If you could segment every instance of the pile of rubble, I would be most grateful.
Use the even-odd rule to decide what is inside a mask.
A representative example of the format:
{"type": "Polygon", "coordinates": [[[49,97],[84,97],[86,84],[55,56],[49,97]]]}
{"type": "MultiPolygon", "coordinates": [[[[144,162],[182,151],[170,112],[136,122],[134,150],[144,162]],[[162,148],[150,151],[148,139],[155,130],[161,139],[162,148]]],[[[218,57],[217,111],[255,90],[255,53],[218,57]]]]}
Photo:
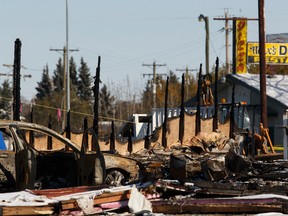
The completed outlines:
{"type": "Polygon", "coordinates": [[[287,213],[287,209],[288,169],[288,163],[283,160],[273,160],[275,155],[271,155],[271,157],[266,157],[267,161],[257,160],[250,155],[247,156],[243,155],[243,135],[235,135],[235,139],[230,139],[224,136],[220,133],[215,132],[210,134],[202,133],[192,138],[189,142],[184,145],[176,144],[171,146],[170,149],[164,149],[159,146],[150,150],[143,150],[131,156],[145,164],[150,173],[154,174],[154,184],[155,189],[160,195],[161,199],[152,201],[153,212],[170,213],[258,213],[275,211],[287,213]]]}
{"type": "Polygon", "coordinates": [[[20,214],[25,215],[47,214],[74,215],[114,215],[124,214],[133,215],[176,214],[251,214],[271,212],[288,213],[288,163],[283,160],[275,159],[275,157],[266,157],[267,161],[257,160],[253,157],[243,155],[243,136],[237,134],[233,140],[219,133],[215,132],[210,134],[200,133],[184,144],[176,143],[167,148],[157,145],[148,150],[144,149],[129,156],[143,163],[147,170],[147,174],[144,178],[122,187],[83,187],[48,190],[25,191],[20,194],[14,193],[7,194],[1,198],[0,206],[3,214],[8,215],[20,214]]]}

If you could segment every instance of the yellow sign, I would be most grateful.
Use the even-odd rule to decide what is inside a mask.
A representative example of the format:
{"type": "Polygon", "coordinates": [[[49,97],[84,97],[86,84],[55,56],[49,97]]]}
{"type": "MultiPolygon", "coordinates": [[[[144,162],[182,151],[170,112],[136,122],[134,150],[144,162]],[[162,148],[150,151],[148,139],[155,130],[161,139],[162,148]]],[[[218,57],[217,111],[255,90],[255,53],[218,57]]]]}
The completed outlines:
{"type": "MultiPolygon", "coordinates": [[[[288,43],[266,43],[265,46],[265,53],[266,63],[271,64],[288,64],[288,43]]],[[[260,59],[259,54],[259,43],[247,43],[247,59],[248,63],[259,63],[260,59]]]]}
{"type": "Polygon", "coordinates": [[[247,41],[247,20],[236,20],[236,73],[239,74],[246,73],[247,71],[247,63],[246,59],[247,51],[246,45],[247,41]]]}

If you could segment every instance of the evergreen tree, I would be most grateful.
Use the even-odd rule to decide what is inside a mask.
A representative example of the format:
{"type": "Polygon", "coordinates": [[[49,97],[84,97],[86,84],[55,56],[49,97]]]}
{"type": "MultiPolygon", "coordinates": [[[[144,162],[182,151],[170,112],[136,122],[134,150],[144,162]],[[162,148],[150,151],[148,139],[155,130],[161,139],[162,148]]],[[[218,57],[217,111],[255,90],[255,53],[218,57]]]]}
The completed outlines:
{"type": "Polygon", "coordinates": [[[77,72],[77,67],[73,57],[71,57],[69,63],[69,68],[71,83],[73,87],[77,87],[78,83],[77,72]]]}
{"type": "Polygon", "coordinates": [[[0,104],[1,114],[1,118],[8,118],[8,113],[9,113],[11,109],[12,91],[12,87],[10,87],[8,78],[2,83],[2,88],[0,85],[0,98],[1,96],[0,104]]]}
{"type": "Polygon", "coordinates": [[[114,111],[114,105],[115,97],[113,96],[111,96],[111,94],[108,90],[106,85],[104,83],[104,85],[101,89],[99,93],[100,107],[100,115],[104,117],[113,117],[114,111]]]}
{"type": "Polygon", "coordinates": [[[42,75],[42,80],[39,82],[37,82],[38,86],[37,88],[36,86],[37,93],[36,95],[37,99],[42,99],[51,95],[51,91],[52,87],[51,81],[49,76],[49,72],[48,65],[45,66],[47,67],[44,67],[42,75]]]}
{"type": "Polygon", "coordinates": [[[63,91],[64,85],[64,66],[63,66],[61,58],[59,58],[58,63],[56,65],[56,69],[54,71],[53,78],[52,76],[54,87],[54,91],[60,92],[63,91]]]}
{"type": "Polygon", "coordinates": [[[80,68],[78,69],[79,75],[78,86],[78,90],[77,94],[80,98],[80,100],[84,100],[87,101],[91,99],[92,94],[92,90],[91,86],[92,80],[89,70],[89,69],[86,63],[82,57],[80,61],[80,68]]]}

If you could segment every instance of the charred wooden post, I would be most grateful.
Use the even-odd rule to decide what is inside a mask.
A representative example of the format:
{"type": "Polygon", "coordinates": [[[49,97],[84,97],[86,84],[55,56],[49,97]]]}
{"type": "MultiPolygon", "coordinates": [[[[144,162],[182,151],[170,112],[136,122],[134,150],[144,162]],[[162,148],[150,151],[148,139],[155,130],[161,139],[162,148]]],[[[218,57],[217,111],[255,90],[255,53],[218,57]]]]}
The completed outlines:
{"type": "MultiPolygon", "coordinates": [[[[35,144],[34,138],[34,134],[32,130],[30,130],[29,133],[29,144],[34,147],[34,142],[35,144]]],[[[33,123],[33,112],[34,110],[32,105],[30,113],[30,122],[33,123]]]]}
{"type": "Polygon", "coordinates": [[[151,148],[151,144],[149,136],[150,126],[150,122],[151,124],[150,120],[147,125],[147,128],[146,135],[144,139],[144,148],[146,149],[150,149],[151,148]]]}
{"type": "Polygon", "coordinates": [[[84,119],[84,127],[83,125],[84,130],[83,139],[84,143],[83,144],[86,148],[87,150],[89,148],[88,141],[88,130],[87,132],[88,128],[88,122],[87,115],[84,119]]]}
{"type": "Polygon", "coordinates": [[[129,131],[128,142],[128,144],[127,151],[131,154],[133,150],[132,134],[131,128],[129,131]]]}
{"type": "Polygon", "coordinates": [[[185,84],[185,77],[183,73],[182,77],[182,81],[181,94],[181,107],[180,111],[179,128],[179,140],[181,144],[183,144],[184,130],[184,114],[185,110],[184,109],[184,100],[185,84]]]}
{"type": "Polygon", "coordinates": [[[87,115],[84,119],[83,124],[83,139],[81,151],[84,153],[89,148],[88,141],[88,130],[87,132],[88,126],[88,122],[87,115]]]}
{"type": "Polygon", "coordinates": [[[94,84],[93,90],[94,96],[94,112],[93,125],[93,129],[95,133],[96,137],[95,136],[96,140],[94,141],[92,141],[92,151],[94,151],[96,150],[96,146],[95,146],[97,142],[99,146],[99,139],[98,141],[99,135],[98,127],[99,119],[99,99],[99,83],[101,82],[100,79],[100,68],[101,58],[102,57],[98,56],[98,65],[96,69],[96,76],[93,78],[95,79],[94,84]]]}
{"type": "Polygon", "coordinates": [[[71,139],[71,129],[70,114],[70,109],[67,113],[67,118],[66,133],[66,138],[71,139]]]}
{"type": "Polygon", "coordinates": [[[232,138],[233,138],[234,129],[235,123],[234,115],[235,103],[235,84],[233,84],[232,93],[232,100],[230,114],[230,126],[229,137],[232,138]]]}
{"type": "Polygon", "coordinates": [[[214,108],[213,125],[213,131],[216,131],[218,128],[218,79],[219,63],[219,59],[218,56],[216,60],[215,75],[215,81],[214,98],[214,108]]]}
{"type": "Polygon", "coordinates": [[[69,109],[66,115],[66,131],[65,129],[66,133],[66,138],[70,139],[71,137],[71,120],[70,111],[69,109]]]}
{"type": "MultiPolygon", "coordinates": [[[[71,126],[70,121],[70,109],[67,113],[67,123],[65,131],[66,133],[66,138],[71,139],[71,128],[70,124],[71,126]]],[[[69,149],[69,147],[67,146],[65,146],[65,150],[68,151],[69,149]]]]}
{"type": "Polygon", "coordinates": [[[201,101],[200,103],[201,99],[201,89],[202,73],[202,64],[200,64],[199,75],[198,79],[197,96],[197,105],[196,118],[195,135],[196,135],[201,132],[201,116],[200,111],[201,101]]]}
{"type": "Polygon", "coordinates": [[[112,121],[111,126],[110,141],[110,151],[114,152],[115,150],[115,134],[114,121],[112,121]]]}
{"type": "Polygon", "coordinates": [[[166,81],[165,96],[165,103],[164,116],[164,120],[162,130],[162,145],[165,149],[167,146],[167,136],[166,138],[167,132],[167,120],[168,116],[167,112],[168,100],[168,92],[169,82],[169,78],[168,76],[166,81]]]}
{"type": "Polygon", "coordinates": [[[30,112],[30,123],[33,123],[33,117],[34,107],[32,105],[30,112]]]}
{"type": "Polygon", "coordinates": [[[255,152],[256,154],[255,149],[255,135],[254,137],[255,133],[255,120],[256,106],[254,106],[253,109],[252,125],[252,137],[251,150],[252,158],[255,158],[255,152]]]}
{"type": "Polygon", "coordinates": [[[20,91],[21,90],[20,85],[20,79],[21,57],[21,42],[19,38],[17,38],[15,42],[14,49],[14,56],[13,75],[13,120],[20,121],[20,108],[21,104],[20,91]]]}
{"type": "MultiPolygon", "coordinates": [[[[47,140],[47,149],[50,150],[52,149],[53,145],[52,141],[52,137],[48,135],[47,140]]],[[[50,128],[51,130],[52,126],[51,115],[49,115],[48,128],[50,128]]]]}

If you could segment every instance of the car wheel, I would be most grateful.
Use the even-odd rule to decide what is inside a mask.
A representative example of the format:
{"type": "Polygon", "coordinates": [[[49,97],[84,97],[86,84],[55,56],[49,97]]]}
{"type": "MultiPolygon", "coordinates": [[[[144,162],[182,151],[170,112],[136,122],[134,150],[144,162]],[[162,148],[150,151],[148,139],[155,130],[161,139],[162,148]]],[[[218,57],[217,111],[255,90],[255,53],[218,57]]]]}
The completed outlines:
{"type": "Polygon", "coordinates": [[[108,171],[106,175],[105,183],[108,185],[115,186],[120,186],[124,184],[126,179],[125,180],[125,176],[121,171],[115,170],[110,170],[112,171],[108,171]]]}

